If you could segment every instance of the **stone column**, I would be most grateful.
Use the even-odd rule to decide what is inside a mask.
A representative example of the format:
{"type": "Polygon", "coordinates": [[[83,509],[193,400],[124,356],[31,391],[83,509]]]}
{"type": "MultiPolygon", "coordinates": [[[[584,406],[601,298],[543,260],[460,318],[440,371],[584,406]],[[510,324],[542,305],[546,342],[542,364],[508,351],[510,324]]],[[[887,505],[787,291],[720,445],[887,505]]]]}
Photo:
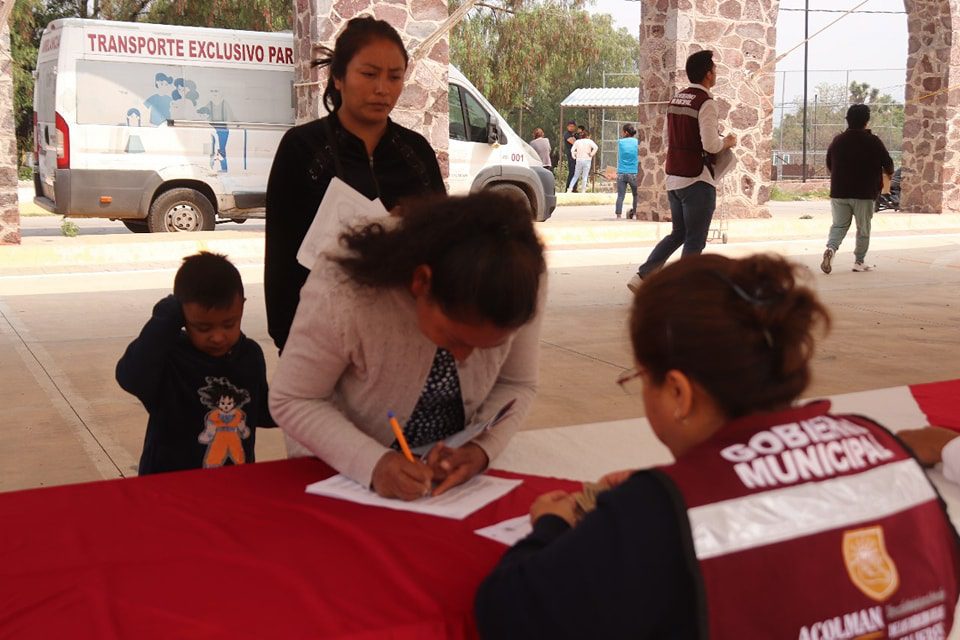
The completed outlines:
{"type": "Polygon", "coordinates": [[[665,104],[675,92],[688,84],[684,70],[687,55],[703,49],[712,49],[717,67],[718,83],[712,92],[720,107],[720,126],[724,134],[737,133],[739,140],[736,168],[721,181],[718,190],[718,208],[735,217],[766,217],[770,215],[764,204],[769,200],[771,169],[770,137],[773,125],[774,67],[777,17],[779,0],[642,0],[640,74],[644,81],[639,112],[641,161],[638,187],[642,201],[637,211],[643,219],[669,219],[664,170],[666,156],[665,123],[665,104]]]}
{"type": "Polygon", "coordinates": [[[449,130],[447,70],[449,51],[446,34],[427,51],[420,50],[420,44],[438,29],[448,16],[446,0],[302,0],[295,0],[295,59],[297,91],[297,122],[301,123],[326,115],[321,96],[327,80],[327,72],[310,68],[310,63],[318,54],[317,49],[321,46],[333,47],[335,39],[350,18],[368,14],[388,22],[401,34],[410,56],[405,88],[391,117],[395,121],[424,135],[436,151],[443,174],[447,175],[449,130]]]}
{"type": "Polygon", "coordinates": [[[13,78],[9,28],[5,20],[0,27],[0,244],[19,244],[21,239],[17,189],[17,149],[13,109],[13,78]]]}
{"type": "Polygon", "coordinates": [[[903,136],[902,176],[903,182],[901,205],[904,211],[938,213],[960,211],[960,93],[955,86],[960,82],[960,42],[955,33],[960,26],[960,2],[956,0],[906,0],[909,38],[908,49],[905,120],[903,136]]]}

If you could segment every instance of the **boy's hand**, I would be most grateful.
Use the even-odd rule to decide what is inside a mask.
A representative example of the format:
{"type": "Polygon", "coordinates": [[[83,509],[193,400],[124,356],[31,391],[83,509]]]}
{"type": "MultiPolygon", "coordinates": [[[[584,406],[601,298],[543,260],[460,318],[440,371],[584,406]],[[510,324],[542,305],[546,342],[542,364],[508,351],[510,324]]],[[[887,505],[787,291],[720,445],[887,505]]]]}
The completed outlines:
{"type": "Polygon", "coordinates": [[[960,433],[945,428],[932,427],[900,431],[895,434],[911,448],[921,463],[926,466],[932,466],[942,461],[942,449],[955,438],[960,437],[960,433]]]}
{"type": "Polygon", "coordinates": [[[434,481],[440,483],[433,489],[432,496],[439,496],[451,488],[463,483],[480,473],[488,466],[489,460],[484,450],[479,446],[473,443],[469,443],[459,448],[448,448],[442,442],[431,449],[427,456],[426,463],[432,469],[434,481]]]}
{"type": "Polygon", "coordinates": [[[419,462],[410,462],[401,454],[391,450],[383,455],[375,466],[372,476],[372,488],[378,494],[387,498],[396,498],[407,501],[411,501],[429,495],[432,486],[433,472],[430,467],[419,462]]]}
{"type": "Polygon", "coordinates": [[[531,506],[530,511],[531,522],[535,523],[539,518],[545,515],[555,515],[560,517],[566,521],[572,528],[577,524],[576,508],[577,510],[576,502],[573,496],[562,490],[558,490],[544,494],[537,498],[531,506]]]}

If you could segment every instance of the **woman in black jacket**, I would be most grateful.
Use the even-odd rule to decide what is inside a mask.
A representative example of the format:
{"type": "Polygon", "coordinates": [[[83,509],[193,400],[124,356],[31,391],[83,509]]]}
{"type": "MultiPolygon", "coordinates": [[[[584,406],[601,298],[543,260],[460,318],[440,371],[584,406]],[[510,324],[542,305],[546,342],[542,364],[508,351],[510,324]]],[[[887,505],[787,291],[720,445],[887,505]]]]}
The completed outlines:
{"type": "Polygon", "coordinates": [[[274,159],[267,190],[264,288],[269,332],[279,350],[283,350],[299,300],[299,292],[309,272],[295,260],[297,252],[334,175],[370,199],[379,198],[388,211],[396,207],[407,197],[446,193],[435,153],[424,137],[391,121],[388,117],[402,92],[408,57],[399,34],[387,22],[364,16],[349,21],[332,50],[322,49],[324,57],[313,62],[314,66],[329,66],[329,77],[323,97],[329,116],[292,128],[284,135],[274,159]]]}

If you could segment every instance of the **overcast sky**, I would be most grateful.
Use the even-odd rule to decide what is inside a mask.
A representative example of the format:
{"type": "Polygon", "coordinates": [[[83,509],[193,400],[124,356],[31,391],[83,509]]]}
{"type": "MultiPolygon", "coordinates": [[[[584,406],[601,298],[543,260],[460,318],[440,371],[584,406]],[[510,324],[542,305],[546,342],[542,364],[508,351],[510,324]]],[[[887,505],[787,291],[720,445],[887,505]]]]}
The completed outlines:
{"type": "MultiPolygon", "coordinates": [[[[899,12],[892,14],[855,13],[846,17],[809,42],[809,93],[811,101],[817,85],[823,83],[844,84],[848,80],[868,83],[899,100],[903,98],[907,49],[907,23],[903,0],[869,0],[858,12],[876,11],[899,12]]],[[[781,0],[777,28],[778,32],[777,47],[779,55],[804,40],[804,12],[783,10],[793,8],[803,9],[805,0],[781,0]]],[[[788,103],[802,96],[803,88],[803,67],[803,49],[799,48],[778,64],[776,99],[778,106],[784,93],[788,103]]],[[[612,14],[615,24],[638,33],[640,16],[640,2],[625,0],[596,0],[592,12],[612,14]]],[[[837,13],[817,13],[814,9],[846,10],[859,4],[860,0],[810,0],[809,31],[811,35],[843,14],[837,13]]]]}

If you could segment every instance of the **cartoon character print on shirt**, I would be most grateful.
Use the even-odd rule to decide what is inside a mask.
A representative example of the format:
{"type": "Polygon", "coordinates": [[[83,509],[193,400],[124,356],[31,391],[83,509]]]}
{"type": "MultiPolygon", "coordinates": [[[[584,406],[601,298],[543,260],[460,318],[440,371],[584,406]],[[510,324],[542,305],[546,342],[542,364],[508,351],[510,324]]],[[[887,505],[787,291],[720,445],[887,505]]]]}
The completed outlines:
{"type": "Polygon", "coordinates": [[[241,408],[251,400],[249,391],[236,387],[225,377],[217,377],[205,376],[206,385],[198,390],[201,401],[205,406],[211,409],[206,415],[204,421],[204,429],[197,438],[201,444],[208,444],[202,467],[207,468],[223,466],[229,458],[233,464],[244,464],[245,456],[241,440],[250,437],[250,429],[246,423],[246,414],[241,408]]]}

